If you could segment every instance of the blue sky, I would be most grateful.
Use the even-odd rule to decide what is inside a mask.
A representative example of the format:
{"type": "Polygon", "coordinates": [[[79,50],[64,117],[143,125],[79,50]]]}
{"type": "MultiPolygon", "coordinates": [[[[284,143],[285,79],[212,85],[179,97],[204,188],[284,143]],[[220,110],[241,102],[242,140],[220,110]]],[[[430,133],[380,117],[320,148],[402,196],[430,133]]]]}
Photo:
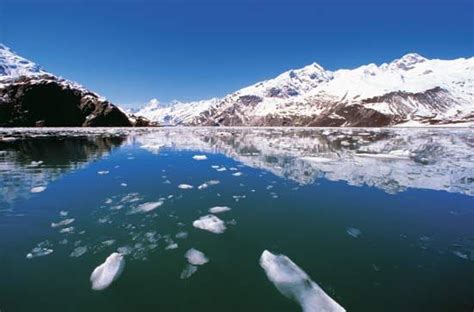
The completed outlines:
{"type": "Polygon", "coordinates": [[[39,63],[47,70],[78,82],[120,104],[128,106],[140,105],[155,97],[165,103],[175,99],[186,101],[220,96],[261,80],[271,78],[284,71],[316,62],[328,69],[349,68],[371,62],[384,63],[409,52],[417,52],[429,58],[449,58],[474,56],[474,0],[290,0],[155,0],[82,1],[78,0],[1,0],[0,5],[0,40],[21,55],[39,63]]]}

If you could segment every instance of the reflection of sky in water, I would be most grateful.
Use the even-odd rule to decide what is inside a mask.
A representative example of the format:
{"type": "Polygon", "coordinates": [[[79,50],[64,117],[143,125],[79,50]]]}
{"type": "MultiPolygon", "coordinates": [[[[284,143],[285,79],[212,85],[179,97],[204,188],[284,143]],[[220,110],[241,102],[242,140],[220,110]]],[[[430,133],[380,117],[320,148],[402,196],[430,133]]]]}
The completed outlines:
{"type": "MultiPolygon", "coordinates": [[[[333,298],[348,310],[369,310],[408,295],[408,290],[401,290],[409,278],[416,277],[420,289],[434,287],[431,277],[437,272],[449,283],[457,283],[458,289],[450,295],[459,305],[441,299],[430,302],[423,296],[415,300],[430,307],[463,307],[473,282],[468,273],[474,262],[473,227],[473,137],[469,130],[285,129],[163,129],[110,130],[108,135],[92,135],[97,129],[88,129],[71,136],[68,131],[52,137],[24,138],[0,143],[1,221],[0,245],[9,258],[0,275],[25,283],[32,294],[49,296],[55,285],[41,288],[42,279],[35,270],[54,275],[56,271],[69,269],[78,272],[75,279],[57,284],[84,295],[83,309],[103,304],[88,296],[90,272],[116,250],[125,256],[127,267],[116,287],[130,292],[128,303],[124,303],[123,310],[133,309],[132,303],[144,295],[132,292],[137,283],[164,281],[168,288],[185,295],[190,301],[178,303],[184,311],[196,306],[211,310],[206,302],[194,301],[213,291],[223,302],[235,300],[228,292],[243,293],[251,308],[266,312],[282,306],[285,312],[296,308],[273,294],[262,277],[258,260],[264,249],[286,254],[333,298]],[[226,289],[206,283],[202,291],[182,289],[183,280],[208,281],[213,275],[233,284],[226,289]],[[16,264],[34,277],[18,277],[16,264]],[[243,279],[256,286],[246,288],[232,281],[243,279]],[[31,188],[46,185],[44,192],[31,193],[31,188]],[[455,269],[462,274],[456,277],[451,272],[455,269]]],[[[0,287],[0,292],[10,299],[5,307],[31,309],[27,302],[18,304],[19,288],[0,287]]],[[[171,295],[160,299],[166,311],[176,307],[171,295]]],[[[393,312],[407,307],[394,302],[393,312]]],[[[445,288],[440,284],[435,292],[445,288]]]]}

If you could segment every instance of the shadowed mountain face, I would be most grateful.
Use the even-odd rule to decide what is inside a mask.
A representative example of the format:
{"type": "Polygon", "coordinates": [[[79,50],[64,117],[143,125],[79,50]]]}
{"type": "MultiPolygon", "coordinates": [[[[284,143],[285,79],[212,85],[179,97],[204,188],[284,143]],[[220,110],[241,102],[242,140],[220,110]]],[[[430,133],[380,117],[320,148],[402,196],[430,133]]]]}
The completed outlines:
{"type": "Polygon", "coordinates": [[[35,77],[22,77],[12,81],[0,89],[0,125],[5,127],[12,126],[28,127],[37,126],[120,126],[133,126],[126,114],[109,102],[86,90],[75,88],[71,85],[52,76],[45,76],[35,77]]]}
{"type": "Polygon", "coordinates": [[[43,70],[40,66],[18,55],[4,45],[0,44],[0,127],[27,127],[40,126],[57,127],[61,126],[78,127],[117,127],[146,126],[150,125],[149,121],[142,117],[137,117],[129,115],[105,99],[76,83],[56,76],[43,70]]]}

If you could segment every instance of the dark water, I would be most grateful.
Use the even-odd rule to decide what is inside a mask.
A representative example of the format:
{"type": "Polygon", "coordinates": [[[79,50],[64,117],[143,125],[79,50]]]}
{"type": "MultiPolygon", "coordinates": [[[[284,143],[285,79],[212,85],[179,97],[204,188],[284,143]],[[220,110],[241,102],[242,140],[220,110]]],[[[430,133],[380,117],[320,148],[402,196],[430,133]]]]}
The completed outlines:
{"type": "Polygon", "coordinates": [[[474,138],[471,130],[466,130],[286,129],[143,129],[134,131],[121,129],[13,131],[2,129],[0,147],[0,311],[301,311],[299,304],[281,294],[268,278],[258,261],[264,250],[286,255],[330,296],[348,311],[472,311],[474,306],[474,138]],[[91,290],[90,274],[112,253],[118,250],[124,255],[125,265],[122,275],[104,291],[91,290]],[[232,210],[217,214],[227,229],[218,235],[192,226],[193,221],[209,213],[208,208],[227,205],[232,210]],[[203,252],[209,261],[187,278],[181,274],[189,266],[184,254],[192,247],[203,252]],[[180,184],[193,185],[192,189],[179,188],[180,184]],[[205,155],[207,159],[195,160],[196,155],[205,155]]]}

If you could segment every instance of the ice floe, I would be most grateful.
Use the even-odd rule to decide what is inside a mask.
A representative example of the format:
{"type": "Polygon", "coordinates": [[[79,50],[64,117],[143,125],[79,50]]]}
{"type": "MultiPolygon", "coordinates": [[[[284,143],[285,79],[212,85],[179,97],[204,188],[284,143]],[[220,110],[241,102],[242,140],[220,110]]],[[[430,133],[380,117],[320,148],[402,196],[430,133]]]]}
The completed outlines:
{"type": "Polygon", "coordinates": [[[350,227],[346,229],[346,233],[351,236],[355,238],[357,238],[361,236],[362,232],[361,230],[356,228],[350,227]]]}
{"type": "Polygon", "coordinates": [[[46,187],[44,186],[39,186],[31,188],[30,192],[33,193],[38,193],[42,192],[46,190],[46,187]]]}
{"type": "Polygon", "coordinates": [[[178,244],[173,242],[169,244],[165,247],[165,250],[171,250],[176,249],[178,248],[178,244]]]}
{"type": "Polygon", "coordinates": [[[183,232],[179,232],[174,236],[178,239],[186,239],[188,236],[188,232],[187,232],[181,231],[183,232]]]}
{"type": "Polygon", "coordinates": [[[193,158],[195,160],[199,160],[197,161],[202,160],[207,160],[207,156],[205,155],[194,155],[193,158]]]}
{"type": "Polygon", "coordinates": [[[163,205],[163,201],[159,201],[155,202],[147,202],[139,205],[133,209],[133,212],[137,213],[138,212],[149,212],[163,205]]]}
{"type": "Polygon", "coordinates": [[[40,243],[29,252],[26,256],[27,259],[30,259],[38,257],[46,256],[52,253],[53,253],[53,249],[51,248],[51,244],[47,241],[45,241],[40,243]]]}
{"type": "Polygon", "coordinates": [[[79,257],[86,253],[88,250],[87,246],[81,246],[77,247],[71,252],[70,257],[79,257]]]}
{"type": "Polygon", "coordinates": [[[59,233],[64,234],[68,234],[74,232],[74,228],[72,225],[71,227],[67,227],[63,228],[59,231],[59,233]]]}
{"type": "Polygon", "coordinates": [[[68,215],[68,211],[61,210],[59,214],[60,214],[61,217],[66,217],[68,215]]]}
{"type": "Polygon", "coordinates": [[[95,268],[90,277],[91,284],[93,290],[102,290],[106,288],[114,281],[119,277],[123,270],[125,265],[125,260],[122,254],[114,252],[106,259],[104,263],[95,268]]]}
{"type": "Polygon", "coordinates": [[[285,255],[276,255],[266,250],[260,256],[260,265],[264,270],[268,278],[283,295],[298,302],[302,308],[303,312],[342,312],[346,310],[329,296],[300,268],[285,255]]]}
{"type": "Polygon", "coordinates": [[[203,265],[209,262],[209,260],[205,255],[204,253],[196,249],[192,248],[185,253],[185,257],[189,263],[189,264],[194,265],[203,265]]]}
{"type": "Polygon", "coordinates": [[[191,277],[197,270],[198,269],[197,266],[191,264],[187,264],[181,273],[180,276],[181,279],[187,279],[191,277]]]}
{"type": "Polygon", "coordinates": [[[187,184],[179,184],[178,187],[179,188],[185,190],[192,189],[195,188],[191,185],[187,184]]]}
{"type": "Polygon", "coordinates": [[[105,175],[109,174],[109,171],[105,170],[101,171],[96,172],[100,175],[105,175]]]}
{"type": "Polygon", "coordinates": [[[231,208],[226,206],[216,206],[209,209],[210,214],[211,213],[216,214],[226,212],[231,210],[231,208]]]}
{"type": "Polygon", "coordinates": [[[68,218],[70,219],[65,219],[60,221],[56,223],[51,223],[51,227],[56,228],[56,227],[60,227],[68,225],[74,222],[76,220],[73,218],[68,218]]]}
{"type": "Polygon", "coordinates": [[[232,174],[234,176],[239,177],[237,176],[242,176],[242,172],[236,172],[232,174]]]}
{"type": "Polygon", "coordinates": [[[205,216],[203,216],[193,222],[193,226],[196,228],[208,231],[216,234],[220,234],[224,232],[226,229],[226,227],[223,221],[217,217],[211,214],[205,216]]]}

